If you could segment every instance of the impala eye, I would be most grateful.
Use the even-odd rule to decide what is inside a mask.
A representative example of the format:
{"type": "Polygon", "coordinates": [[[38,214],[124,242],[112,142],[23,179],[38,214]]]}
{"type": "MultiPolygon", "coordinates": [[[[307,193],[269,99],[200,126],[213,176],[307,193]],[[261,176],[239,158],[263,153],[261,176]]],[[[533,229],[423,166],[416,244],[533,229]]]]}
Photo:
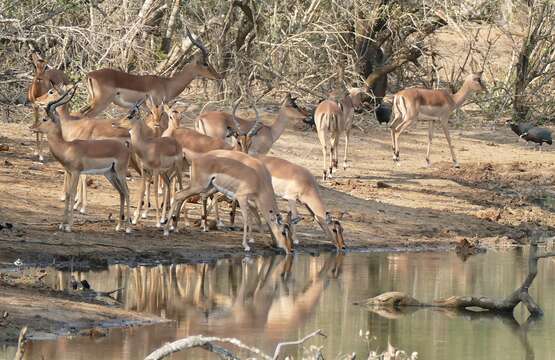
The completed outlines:
{"type": "Polygon", "coordinates": [[[51,95],[55,94],[53,93],[55,92],[51,89],[52,90],[49,90],[48,94],[51,95]]]}

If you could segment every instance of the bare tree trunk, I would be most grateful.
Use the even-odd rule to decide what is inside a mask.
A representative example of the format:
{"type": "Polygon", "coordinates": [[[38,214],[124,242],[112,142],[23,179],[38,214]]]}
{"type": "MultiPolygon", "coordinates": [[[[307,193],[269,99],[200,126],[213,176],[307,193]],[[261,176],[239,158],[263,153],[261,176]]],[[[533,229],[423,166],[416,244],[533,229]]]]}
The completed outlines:
{"type": "Polygon", "coordinates": [[[173,0],[171,11],[168,21],[167,27],[164,35],[162,39],[161,49],[165,54],[169,53],[171,46],[171,38],[175,30],[177,16],[178,10],[179,12],[181,0],[173,0]]]}

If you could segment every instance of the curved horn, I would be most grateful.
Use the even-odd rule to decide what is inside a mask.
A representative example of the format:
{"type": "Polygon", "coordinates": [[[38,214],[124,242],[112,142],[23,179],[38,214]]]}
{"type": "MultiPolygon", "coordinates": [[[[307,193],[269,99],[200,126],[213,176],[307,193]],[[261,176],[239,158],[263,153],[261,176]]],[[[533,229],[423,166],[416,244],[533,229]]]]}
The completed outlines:
{"type": "Polygon", "coordinates": [[[47,104],[46,109],[46,111],[49,117],[56,120],[60,120],[59,119],[55,110],[60,106],[64,105],[70,101],[72,101],[71,100],[75,94],[77,89],[77,84],[75,84],[71,89],[63,93],[61,97],[58,99],[51,102],[47,104]]]}
{"type": "Polygon", "coordinates": [[[237,134],[242,134],[240,124],[237,119],[235,115],[236,113],[236,111],[241,101],[242,101],[243,96],[242,94],[234,104],[232,112],[232,120],[237,134]]]}
{"type": "Polygon", "coordinates": [[[263,124],[259,116],[259,113],[254,104],[252,106],[255,112],[256,118],[256,120],[251,129],[248,131],[247,136],[251,137],[256,135],[257,133],[263,125],[263,124]]]}
{"type": "Polygon", "coordinates": [[[145,102],[146,98],[146,96],[135,103],[129,112],[127,116],[128,119],[132,119],[133,118],[138,114],[140,110],[140,106],[145,102]]]}
{"type": "Polygon", "coordinates": [[[187,37],[191,40],[192,44],[193,44],[198,47],[201,51],[205,60],[209,59],[208,58],[208,51],[200,39],[197,38],[196,40],[193,38],[187,26],[185,26],[185,29],[187,37]]]}

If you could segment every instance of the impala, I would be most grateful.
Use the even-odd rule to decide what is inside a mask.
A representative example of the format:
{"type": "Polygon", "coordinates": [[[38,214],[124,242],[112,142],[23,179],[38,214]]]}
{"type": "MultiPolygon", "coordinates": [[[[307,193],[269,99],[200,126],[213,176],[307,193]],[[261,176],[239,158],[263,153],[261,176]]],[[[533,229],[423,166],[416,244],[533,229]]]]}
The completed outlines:
{"type": "MultiPolygon", "coordinates": [[[[31,128],[47,135],[48,144],[52,154],[62,165],[69,174],[70,184],[65,198],[64,217],[59,229],[70,233],[73,222],[73,215],[72,206],[74,202],[79,178],[81,174],[103,174],[118,192],[120,196],[120,212],[117,222],[116,232],[121,229],[123,221],[130,216],[129,203],[129,193],[126,181],[126,174],[130,155],[129,144],[114,140],[80,140],[66,141],[62,135],[61,122],[55,110],[57,106],[62,105],[70,99],[70,95],[66,94],[60,99],[47,105],[46,110],[47,116],[38,124],[34,124],[31,128]],[[124,205],[127,209],[124,214],[124,205]]],[[[128,234],[131,230],[127,225],[125,230],[128,234]]]]}
{"type": "MultiPolygon", "coordinates": [[[[271,176],[260,161],[248,155],[236,151],[224,150],[215,150],[199,156],[192,160],[191,167],[191,178],[189,186],[176,194],[165,229],[165,234],[169,235],[170,228],[176,230],[179,218],[179,210],[187,199],[196,195],[220,192],[231,199],[236,199],[239,203],[243,217],[243,239],[242,244],[246,252],[251,250],[247,241],[249,225],[248,209],[250,200],[255,204],[269,226],[278,246],[284,249],[286,253],[291,253],[292,249],[289,226],[283,223],[276,202],[271,180],[271,176]]],[[[203,208],[203,217],[206,213],[203,208]]]]}
{"type": "Polygon", "coordinates": [[[323,203],[317,182],[313,175],[306,168],[292,163],[286,160],[270,156],[259,155],[255,157],[260,160],[266,167],[270,173],[272,178],[272,184],[276,195],[288,201],[292,237],[295,244],[300,243],[296,237],[295,225],[301,220],[297,211],[297,202],[304,205],[327,236],[335,245],[339,249],[344,249],[345,245],[343,237],[343,229],[339,221],[333,219],[323,203]]]}
{"type": "Polygon", "coordinates": [[[193,58],[192,62],[188,64],[171,78],[167,78],[153,75],[134,75],[114,69],[103,69],[90,72],[87,76],[87,83],[90,100],[90,105],[82,111],[89,116],[94,116],[100,113],[112,103],[122,107],[129,108],[146,96],[150,96],[156,105],[164,101],[170,101],[179,95],[195,78],[200,77],[216,80],[224,78],[208,63],[208,51],[201,41],[192,37],[187,27],[186,34],[193,44],[200,49],[201,53],[193,58]]]}
{"type": "Polygon", "coordinates": [[[389,126],[391,131],[393,154],[393,161],[399,162],[399,137],[402,132],[419,119],[429,121],[428,142],[426,157],[426,162],[429,167],[430,163],[430,155],[433,132],[434,121],[439,121],[448,143],[454,166],[458,169],[459,165],[452,145],[448,127],[448,120],[451,113],[462,105],[465,100],[471,93],[486,90],[486,88],[482,81],[482,72],[468,75],[459,91],[453,94],[441,89],[436,90],[419,88],[412,88],[403,90],[397,93],[394,98],[393,107],[394,117],[389,126]]]}
{"type": "MultiPolygon", "coordinates": [[[[167,137],[146,137],[149,133],[149,129],[142,119],[138,116],[131,115],[121,122],[121,126],[129,128],[133,149],[137,154],[141,161],[142,169],[142,177],[137,208],[133,220],[133,224],[137,223],[140,217],[145,193],[145,187],[151,176],[154,180],[154,189],[158,189],[158,181],[160,174],[166,186],[166,190],[170,190],[170,174],[176,171],[180,184],[183,167],[183,157],[181,148],[175,139],[167,137]]],[[[163,105],[155,105],[151,98],[147,98],[146,103],[151,112],[154,121],[158,123],[163,111],[163,105]]],[[[161,227],[160,216],[160,210],[158,198],[158,194],[155,190],[156,227],[161,227]]],[[[164,203],[164,212],[169,203],[170,192],[165,190],[164,203]]],[[[140,101],[135,104],[135,109],[134,113],[138,113],[138,108],[141,102],[140,101]]]]}
{"type": "MultiPolygon", "coordinates": [[[[77,87],[75,85],[71,87],[59,86],[52,84],[53,87],[34,101],[39,105],[44,107],[51,103],[56,101],[67,95],[67,101],[64,100],[55,110],[59,118],[63,136],[66,141],[81,140],[89,140],[112,139],[122,142],[130,142],[130,137],[128,129],[113,126],[113,120],[98,118],[81,117],[75,114],[69,112],[68,105],[75,93],[77,87]]],[[[81,205],[80,213],[85,213],[87,204],[86,176],[84,175],[79,183],[77,199],[73,209],[77,209],[81,205]]],[[[64,180],[64,191],[61,200],[64,201],[69,179],[67,171],[64,180]]],[[[140,171],[136,159],[132,155],[130,164],[138,171],[140,171]]]]}
{"type": "Polygon", "coordinates": [[[296,104],[296,100],[288,93],[282,103],[280,109],[277,119],[270,125],[266,125],[258,118],[254,121],[238,118],[233,115],[239,103],[236,103],[232,114],[217,111],[202,113],[197,119],[195,126],[196,130],[209,136],[224,140],[229,134],[230,129],[236,131],[238,135],[248,137],[245,141],[250,142],[249,151],[250,154],[266,154],[272,146],[281,136],[289,119],[303,119],[307,117],[308,113],[296,104]]]}
{"type": "MultiPolygon", "coordinates": [[[[28,89],[27,97],[31,104],[33,109],[34,124],[38,124],[39,120],[39,108],[36,103],[36,99],[43,95],[51,88],[52,84],[59,85],[69,84],[70,82],[67,76],[62,71],[55,69],[47,69],[48,64],[46,62],[38,53],[34,52],[31,55],[31,59],[35,67],[35,74],[31,83],[28,89]]],[[[41,162],[43,161],[43,157],[41,147],[43,133],[36,132],[36,154],[41,162]]]]}
{"type": "MultiPolygon", "coordinates": [[[[171,137],[175,138],[182,148],[185,159],[190,164],[193,159],[207,152],[214,150],[233,150],[232,146],[228,144],[223,140],[214,138],[203,134],[195,130],[183,127],[181,127],[181,121],[185,108],[173,107],[164,104],[165,111],[168,116],[168,127],[161,136],[164,137],[171,137]]],[[[218,226],[223,226],[219,216],[219,208],[216,201],[216,216],[218,220],[218,226]]],[[[202,199],[204,206],[207,197],[204,195],[202,199]]],[[[206,231],[206,224],[204,220],[202,226],[206,231]]],[[[187,221],[187,215],[186,211],[184,216],[187,221]]]]}
{"type": "Polygon", "coordinates": [[[360,88],[351,88],[343,97],[339,102],[331,99],[324,100],[316,108],[314,117],[318,137],[322,147],[323,159],[323,181],[332,176],[333,167],[337,169],[338,165],[338,158],[339,138],[341,134],[345,134],[345,140],[344,161],[343,165],[344,171],[347,167],[347,158],[349,145],[350,133],[352,125],[352,119],[355,108],[361,107],[361,94],[365,91],[360,88]],[[328,169],[326,159],[328,152],[330,157],[330,164],[328,169]]]}

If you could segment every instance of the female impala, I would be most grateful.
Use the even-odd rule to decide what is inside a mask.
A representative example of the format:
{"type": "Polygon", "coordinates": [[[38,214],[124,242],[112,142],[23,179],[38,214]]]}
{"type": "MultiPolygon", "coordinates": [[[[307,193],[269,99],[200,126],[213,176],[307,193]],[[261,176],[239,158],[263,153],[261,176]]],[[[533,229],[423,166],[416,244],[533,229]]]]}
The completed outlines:
{"type": "Polygon", "coordinates": [[[88,88],[91,104],[82,111],[88,116],[96,116],[109,106],[112,102],[121,107],[129,108],[146,96],[150,96],[155,104],[159,104],[163,101],[169,101],[175,98],[198,76],[216,80],[224,78],[208,63],[208,51],[201,41],[192,37],[187,27],[186,33],[192,43],[201,50],[201,54],[194,57],[193,62],[187,65],[172,77],[168,78],[152,75],[135,75],[112,69],[103,69],[90,72],[87,76],[88,88]]]}
{"type": "Polygon", "coordinates": [[[399,137],[402,132],[419,119],[429,121],[428,144],[426,158],[426,162],[429,167],[430,163],[430,155],[433,132],[434,121],[439,121],[444,133],[449,146],[454,167],[459,167],[457,159],[452,145],[448,127],[448,120],[451,113],[462,105],[465,100],[471,93],[486,90],[481,78],[482,72],[470,74],[466,77],[462,86],[457,93],[452,94],[445,90],[437,90],[417,88],[406,89],[399,92],[395,95],[393,106],[394,117],[389,126],[391,131],[393,154],[393,161],[399,162],[399,137]]]}
{"type": "Polygon", "coordinates": [[[295,226],[301,219],[298,214],[296,203],[299,202],[305,206],[318,224],[338,249],[344,249],[345,245],[343,237],[343,228],[338,220],[333,220],[329,212],[327,212],[319,191],[319,186],[310,171],[303,167],[292,163],[286,160],[275,157],[262,155],[259,155],[255,157],[260,160],[266,167],[272,176],[272,182],[275,193],[279,196],[288,201],[289,206],[292,237],[296,245],[299,241],[296,237],[295,226]]]}
{"type": "Polygon", "coordinates": [[[257,160],[248,155],[236,151],[222,150],[215,150],[199,156],[192,160],[191,169],[191,180],[189,186],[176,194],[165,230],[165,234],[169,235],[170,229],[177,229],[179,217],[179,212],[185,200],[193,196],[219,191],[229,198],[236,199],[239,203],[243,217],[243,246],[246,251],[251,251],[247,241],[249,225],[248,209],[250,200],[254,202],[269,226],[278,246],[291,254],[292,246],[288,224],[283,224],[277,205],[271,181],[271,177],[266,168],[257,160]]]}
{"type": "MultiPolygon", "coordinates": [[[[167,137],[147,137],[149,130],[145,123],[137,116],[130,116],[121,122],[121,126],[130,128],[131,140],[133,148],[142,162],[142,180],[139,192],[139,196],[137,208],[134,216],[133,223],[137,223],[141,214],[146,183],[151,175],[154,180],[154,189],[158,189],[158,183],[159,175],[161,175],[166,186],[166,190],[170,189],[170,175],[176,171],[180,184],[183,167],[183,157],[181,148],[175,139],[167,137]]],[[[147,106],[151,111],[154,121],[159,121],[163,111],[163,105],[155,105],[151,98],[147,98],[147,106]]],[[[158,194],[155,190],[156,226],[161,227],[159,208],[158,194]]],[[[165,190],[164,203],[164,212],[169,203],[170,192],[165,190]]],[[[136,110],[140,106],[140,102],[135,105],[136,110]]]]}
{"type": "Polygon", "coordinates": [[[195,125],[196,130],[206,135],[223,140],[229,135],[229,129],[235,130],[238,128],[239,135],[243,135],[250,134],[249,138],[251,143],[249,151],[250,154],[266,154],[282,134],[289,119],[305,119],[309,114],[297,105],[294,98],[288,93],[283,101],[277,118],[272,125],[264,125],[259,118],[255,121],[238,118],[234,119],[233,114],[218,111],[208,112],[199,115],[195,125]]]}
{"type": "MultiPolygon", "coordinates": [[[[38,53],[34,52],[30,55],[35,68],[35,74],[31,84],[28,89],[27,97],[32,106],[34,115],[34,124],[38,124],[39,120],[39,109],[36,103],[36,99],[46,93],[52,86],[52,84],[57,85],[63,85],[71,83],[63,71],[55,69],[47,69],[48,64],[46,62],[38,53]]],[[[36,154],[41,162],[43,160],[41,147],[42,139],[42,133],[38,132],[36,134],[36,154]]]]}
{"type": "MultiPolygon", "coordinates": [[[[129,145],[115,140],[82,140],[66,141],[62,135],[60,120],[55,111],[56,107],[68,101],[70,97],[66,95],[62,99],[47,105],[46,110],[48,117],[38,124],[33,125],[32,128],[47,135],[48,144],[52,154],[63,166],[70,175],[70,185],[65,198],[64,219],[59,229],[70,232],[73,224],[73,212],[71,208],[74,202],[78,181],[81,174],[103,174],[120,194],[120,212],[117,223],[116,231],[121,230],[121,222],[130,218],[129,201],[129,193],[126,181],[126,175],[130,154],[129,145]],[[127,209],[124,215],[124,205],[127,209]]],[[[130,227],[126,226],[125,232],[130,232],[130,227]]]]}
{"type": "MultiPolygon", "coordinates": [[[[70,88],[51,84],[54,86],[43,95],[36,99],[36,104],[44,107],[48,104],[56,101],[67,95],[67,101],[63,101],[60,106],[55,107],[60,121],[63,136],[66,141],[81,140],[89,140],[112,139],[122,142],[130,142],[130,135],[127,129],[113,126],[113,120],[101,118],[92,118],[71,114],[68,107],[69,102],[73,97],[77,88],[76,84],[70,88]]],[[[76,203],[73,205],[75,210],[81,205],[80,213],[86,213],[87,202],[86,175],[83,175],[79,183],[77,199],[76,203]]],[[[60,200],[65,201],[65,195],[69,181],[68,172],[64,179],[64,194],[60,200]]],[[[140,172],[135,158],[131,156],[131,164],[136,170],[140,172]]]]}
{"type": "Polygon", "coordinates": [[[337,169],[338,165],[338,157],[339,137],[343,132],[345,136],[344,164],[343,165],[344,171],[347,167],[347,158],[352,120],[353,114],[355,109],[361,107],[361,94],[365,91],[360,88],[351,88],[348,93],[344,95],[340,102],[330,99],[322,101],[317,107],[314,114],[316,130],[322,147],[323,159],[323,181],[332,176],[333,167],[337,169]],[[328,169],[326,158],[328,151],[330,156],[330,165],[328,169]],[[329,169],[329,174],[326,170],[329,169]]]}

